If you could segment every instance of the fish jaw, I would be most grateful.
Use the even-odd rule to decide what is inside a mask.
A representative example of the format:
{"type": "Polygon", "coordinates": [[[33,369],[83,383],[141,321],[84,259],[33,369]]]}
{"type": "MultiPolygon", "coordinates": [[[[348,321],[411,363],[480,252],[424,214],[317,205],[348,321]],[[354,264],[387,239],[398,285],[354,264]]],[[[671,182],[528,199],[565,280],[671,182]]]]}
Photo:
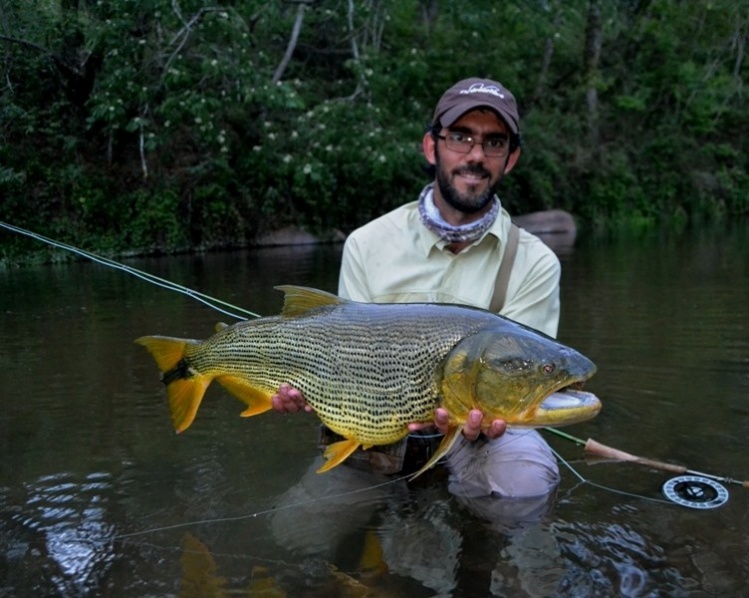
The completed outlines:
{"type": "Polygon", "coordinates": [[[456,345],[445,360],[442,371],[443,405],[456,423],[464,423],[470,409],[477,409],[485,413],[485,421],[504,419],[509,426],[528,427],[544,427],[552,425],[564,425],[591,418],[600,411],[600,400],[594,400],[562,403],[553,401],[543,408],[544,401],[562,389],[572,385],[578,386],[595,374],[596,366],[587,357],[551,338],[525,327],[515,326],[485,330],[465,339],[456,345]]]}

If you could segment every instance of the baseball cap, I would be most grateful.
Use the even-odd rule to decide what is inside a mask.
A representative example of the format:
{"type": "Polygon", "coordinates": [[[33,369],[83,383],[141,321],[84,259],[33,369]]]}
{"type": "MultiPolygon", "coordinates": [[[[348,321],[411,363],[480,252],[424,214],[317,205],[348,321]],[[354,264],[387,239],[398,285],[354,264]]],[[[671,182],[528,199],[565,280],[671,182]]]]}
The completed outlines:
{"type": "Polygon", "coordinates": [[[442,127],[449,127],[463,115],[470,110],[482,107],[487,107],[498,113],[515,135],[519,134],[519,118],[516,101],[512,93],[497,82],[489,79],[475,78],[469,78],[456,83],[443,94],[438,103],[434,112],[433,123],[439,122],[442,127]]]}

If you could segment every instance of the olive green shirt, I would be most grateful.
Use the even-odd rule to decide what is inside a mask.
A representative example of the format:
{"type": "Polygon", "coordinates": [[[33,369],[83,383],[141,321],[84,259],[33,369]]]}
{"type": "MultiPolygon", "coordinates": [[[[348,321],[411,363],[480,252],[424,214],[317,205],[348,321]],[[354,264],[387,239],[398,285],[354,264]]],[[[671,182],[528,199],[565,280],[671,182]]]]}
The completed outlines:
{"type": "MultiPolygon", "coordinates": [[[[430,302],[454,303],[488,308],[492,298],[511,223],[510,215],[502,208],[493,225],[480,239],[456,254],[447,249],[447,243],[421,223],[418,210],[418,202],[410,202],[374,220],[353,232],[345,242],[339,281],[339,295],[358,301],[379,303],[430,302]]],[[[535,236],[521,229],[516,256],[509,281],[505,303],[500,314],[554,337],[557,332],[560,309],[559,293],[560,263],[553,251],[535,236]]]]}

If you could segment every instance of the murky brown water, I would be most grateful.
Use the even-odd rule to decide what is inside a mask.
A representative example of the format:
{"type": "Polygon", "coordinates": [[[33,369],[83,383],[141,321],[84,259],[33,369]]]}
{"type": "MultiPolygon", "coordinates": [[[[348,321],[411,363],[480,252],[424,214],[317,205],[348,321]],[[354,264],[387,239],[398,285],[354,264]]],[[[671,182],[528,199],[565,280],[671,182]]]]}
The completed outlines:
{"type": "MultiPolygon", "coordinates": [[[[308,476],[316,458],[316,423],[310,415],[238,418],[242,405],[218,388],[211,388],[194,425],[182,435],[173,435],[161,385],[151,359],[132,339],[148,333],[204,338],[218,320],[232,321],[193,300],[99,265],[83,263],[0,272],[0,596],[220,596],[244,589],[257,596],[742,596],[749,576],[749,490],[730,483],[728,504],[713,510],[694,510],[661,501],[660,487],[671,475],[625,463],[585,464],[580,447],[553,436],[549,441],[578,473],[563,467],[563,481],[552,513],[538,523],[515,531],[478,519],[448,495],[438,473],[414,486],[395,481],[372,489],[372,478],[308,476]]],[[[564,255],[562,339],[595,360],[600,371],[588,385],[605,403],[598,419],[566,429],[571,434],[710,473],[749,477],[749,237],[746,224],[725,233],[583,245],[564,255]]],[[[127,262],[132,266],[264,314],[277,313],[282,301],[272,285],[290,283],[336,290],[339,247],[309,247],[127,262]]]]}

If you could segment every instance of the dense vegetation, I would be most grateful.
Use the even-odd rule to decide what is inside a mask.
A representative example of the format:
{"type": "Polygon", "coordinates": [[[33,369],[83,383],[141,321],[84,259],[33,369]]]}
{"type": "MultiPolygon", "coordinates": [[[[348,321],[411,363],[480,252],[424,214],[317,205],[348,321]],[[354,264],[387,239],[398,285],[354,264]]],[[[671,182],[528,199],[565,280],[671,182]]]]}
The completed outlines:
{"type": "MultiPolygon", "coordinates": [[[[265,232],[293,223],[319,233],[336,229],[347,230],[415,196],[424,180],[419,142],[437,97],[453,82],[468,75],[492,76],[514,91],[520,102],[524,140],[522,161],[502,190],[503,203],[514,213],[561,206],[591,224],[627,222],[646,227],[661,219],[679,222],[744,214],[749,210],[748,140],[749,108],[744,87],[749,16],[746,4],[727,0],[310,0],[25,0],[0,0],[0,51],[2,55],[2,94],[0,98],[0,220],[99,251],[170,250],[246,245],[265,232]]],[[[23,249],[13,235],[0,233],[0,258],[23,249]]]]}

